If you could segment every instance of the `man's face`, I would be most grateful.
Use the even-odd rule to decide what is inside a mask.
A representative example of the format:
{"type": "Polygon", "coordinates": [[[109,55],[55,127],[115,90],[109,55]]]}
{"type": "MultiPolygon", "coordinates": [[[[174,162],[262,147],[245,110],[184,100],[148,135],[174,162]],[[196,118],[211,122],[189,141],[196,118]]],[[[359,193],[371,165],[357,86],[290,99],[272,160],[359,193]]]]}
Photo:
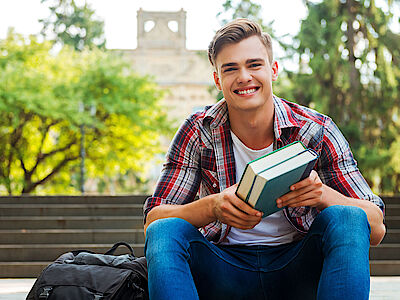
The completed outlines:
{"type": "Polygon", "coordinates": [[[268,54],[265,47],[257,36],[252,36],[238,43],[225,45],[215,59],[216,71],[214,74],[214,80],[218,89],[222,91],[229,107],[230,111],[233,109],[241,112],[255,110],[267,105],[268,101],[272,101],[272,81],[276,80],[278,76],[278,66],[276,62],[270,63],[268,59],[268,54]]]}

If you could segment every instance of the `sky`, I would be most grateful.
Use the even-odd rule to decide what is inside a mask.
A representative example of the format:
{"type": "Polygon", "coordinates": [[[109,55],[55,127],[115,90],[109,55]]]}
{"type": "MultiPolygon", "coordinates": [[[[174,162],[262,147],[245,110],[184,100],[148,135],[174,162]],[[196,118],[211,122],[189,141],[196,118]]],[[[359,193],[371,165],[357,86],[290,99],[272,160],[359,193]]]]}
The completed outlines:
{"type": "MultiPolygon", "coordinates": [[[[139,8],[151,11],[177,11],[183,8],[187,13],[187,48],[195,50],[206,49],[215,32],[219,28],[220,24],[216,16],[222,9],[223,0],[98,0],[87,0],[100,18],[105,22],[106,47],[110,49],[136,49],[136,13],[139,8]]],[[[39,0],[0,0],[0,39],[5,37],[9,27],[14,27],[16,32],[26,35],[39,33],[41,26],[38,20],[49,16],[49,11],[46,5],[39,0]]],[[[299,31],[301,19],[306,16],[306,10],[302,0],[265,0],[253,2],[262,3],[262,16],[265,24],[274,20],[273,28],[278,35],[290,34],[294,35],[299,31]]]]}

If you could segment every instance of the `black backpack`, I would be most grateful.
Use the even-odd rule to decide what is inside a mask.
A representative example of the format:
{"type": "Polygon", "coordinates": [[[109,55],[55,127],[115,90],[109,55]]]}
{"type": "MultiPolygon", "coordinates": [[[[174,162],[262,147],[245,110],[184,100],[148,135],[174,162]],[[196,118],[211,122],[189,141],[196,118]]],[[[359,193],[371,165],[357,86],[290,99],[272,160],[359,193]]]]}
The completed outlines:
{"type": "Polygon", "coordinates": [[[147,266],[145,257],[136,258],[130,245],[124,242],[119,242],[104,254],[97,254],[90,251],[84,250],[71,251],[62,255],[55,261],[45,268],[35,282],[26,299],[31,300],[47,299],[52,300],[76,300],[83,299],[104,300],[108,299],[141,300],[145,300],[149,299],[148,295],[147,280],[147,266]],[[121,244],[129,248],[130,254],[120,255],[113,255],[115,251],[121,244]]]}

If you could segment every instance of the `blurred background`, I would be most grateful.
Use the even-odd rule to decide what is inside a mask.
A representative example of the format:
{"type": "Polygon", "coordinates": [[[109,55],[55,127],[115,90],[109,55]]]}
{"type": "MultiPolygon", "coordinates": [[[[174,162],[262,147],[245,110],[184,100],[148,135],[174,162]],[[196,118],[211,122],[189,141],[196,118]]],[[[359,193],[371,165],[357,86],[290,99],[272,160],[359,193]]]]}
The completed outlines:
{"type": "Polygon", "coordinates": [[[347,138],[361,170],[375,192],[382,195],[394,195],[400,192],[400,0],[328,0],[312,1],[290,0],[270,1],[228,0],[178,1],[145,0],[141,1],[116,0],[112,1],[44,0],[0,0],[0,195],[9,195],[150,194],[157,179],[167,147],[180,123],[190,114],[221,99],[212,82],[212,70],[207,60],[206,49],[216,29],[234,18],[245,17],[258,21],[274,40],[274,55],[280,66],[279,80],[273,84],[276,96],[311,107],[332,117],[347,138]]]}

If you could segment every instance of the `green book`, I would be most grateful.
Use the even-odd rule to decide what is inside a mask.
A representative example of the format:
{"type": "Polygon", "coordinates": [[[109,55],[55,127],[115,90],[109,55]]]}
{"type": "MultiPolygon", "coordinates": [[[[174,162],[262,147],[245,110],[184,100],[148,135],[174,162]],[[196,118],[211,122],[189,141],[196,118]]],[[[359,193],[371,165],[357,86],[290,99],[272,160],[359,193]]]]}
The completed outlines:
{"type": "Polygon", "coordinates": [[[290,186],[295,183],[303,179],[308,177],[316,162],[318,155],[314,150],[305,148],[303,144],[298,141],[281,148],[248,163],[245,169],[236,191],[236,195],[256,209],[263,212],[263,218],[280,210],[276,205],[276,199],[290,191],[290,186]]]}

